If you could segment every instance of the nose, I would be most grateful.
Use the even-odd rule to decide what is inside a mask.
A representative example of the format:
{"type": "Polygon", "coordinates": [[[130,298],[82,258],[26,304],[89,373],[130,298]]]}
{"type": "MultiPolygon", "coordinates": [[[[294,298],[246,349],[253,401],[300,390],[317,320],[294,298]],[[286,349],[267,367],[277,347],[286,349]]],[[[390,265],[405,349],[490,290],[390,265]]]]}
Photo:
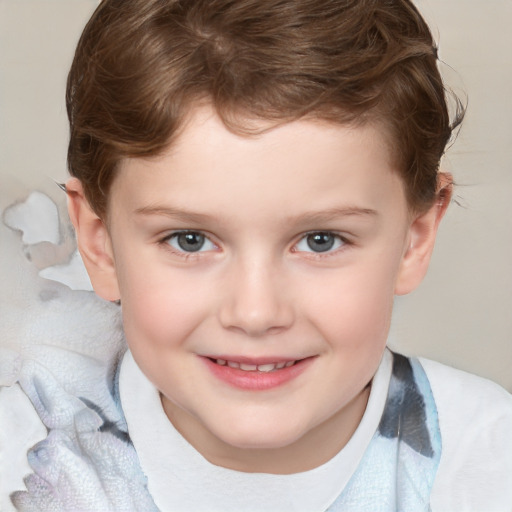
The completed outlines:
{"type": "Polygon", "coordinates": [[[290,290],[284,283],[285,279],[283,273],[274,265],[263,260],[257,262],[253,257],[250,261],[238,262],[231,271],[229,277],[224,281],[225,285],[222,303],[220,307],[219,318],[223,327],[229,330],[241,332],[250,337],[259,337],[279,333],[288,329],[294,321],[294,311],[292,301],[289,295],[290,290]]]}

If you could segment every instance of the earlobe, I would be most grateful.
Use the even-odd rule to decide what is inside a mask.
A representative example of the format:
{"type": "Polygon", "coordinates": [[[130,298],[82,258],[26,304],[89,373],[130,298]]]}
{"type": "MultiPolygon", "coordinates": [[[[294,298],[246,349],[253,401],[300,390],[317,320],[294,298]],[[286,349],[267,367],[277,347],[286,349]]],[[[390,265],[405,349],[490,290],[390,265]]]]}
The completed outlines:
{"type": "Polygon", "coordinates": [[[446,211],[451,199],[453,186],[452,176],[448,173],[440,173],[439,175],[436,199],[431,207],[425,212],[420,213],[413,217],[409,230],[408,240],[401,264],[395,288],[395,295],[403,295],[411,292],[421,283],[428,269],[439,225],[446,211]]]}
{"type": "Polygon", "coordinates": [[[81,182],[76,178],[70,178],[66,184],[66,191],[68,198],[68,209],[70,217],[76,232],[78,247],[95,291],[99,296],[109,301],[117,301],[120,297],[114,259],[110,237],[107,229],[103,221],[91,208],[84,194],[81,182]]]}

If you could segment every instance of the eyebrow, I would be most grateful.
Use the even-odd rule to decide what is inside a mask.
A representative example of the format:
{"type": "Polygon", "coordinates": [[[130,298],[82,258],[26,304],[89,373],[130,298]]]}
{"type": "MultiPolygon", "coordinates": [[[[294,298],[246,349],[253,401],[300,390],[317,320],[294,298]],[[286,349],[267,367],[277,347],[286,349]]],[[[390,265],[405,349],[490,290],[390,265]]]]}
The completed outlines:
{"type": "MultiPolygon", "coordinates": [[[[319,223],[331,221],[341,217],[374,217],[378,215],[377,210],[352,206],[347,207],[331,208],[320,211],[305,212],[297,216],[288,218],[288,223],[319,223]]],[[[179,219],[183,221],[198,223],[203,223],[209,220],[212,221],[212,216],[206,214],[165,206],[147,206],[135,209],[135,213],[146,216],[156,215],[179,219]]]]}
{"type": "Polygon", "coordinates": [[[320,211],[306,212],[290,219],[297,223],[305,222],[320,223],[334,220],[340,217],[374,217],[378,215],[378,213],[375,209],[364,208],[353,206],[347,206],[349,207],[331,208],[320,211]]]}
{"type": "Polygon", "coordinates": [[[185,221],[200,223],[205,221],[211,219],[211,216],[204,214],[176,208],[159,206],[144,206],[146,207],[137,208],[134,212],[141,215],[148,216],[154,215],[159,216],[164,216],[172,218],[176,218],[185,221]]]}

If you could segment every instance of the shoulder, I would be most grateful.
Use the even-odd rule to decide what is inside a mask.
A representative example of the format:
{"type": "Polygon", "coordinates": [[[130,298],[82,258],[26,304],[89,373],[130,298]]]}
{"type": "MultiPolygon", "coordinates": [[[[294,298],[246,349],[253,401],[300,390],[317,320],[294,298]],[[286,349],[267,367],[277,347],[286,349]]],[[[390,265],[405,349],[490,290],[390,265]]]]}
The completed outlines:
{"type": "Polygon", "coordinates": [[[419,359],[429,380],[437,407],[442,440],[442,456],[432,494],[432,507],[434,512],[446,510],[475,511],[512,510],[512,395],[492,381],[425,359],[419,359]]]}
{"type": "MultiPolygon", "coordinates": [[[[420,358],[419,360],[424,368],[430,383],[438,409],[440,421],[460,423],[461,415],[476,422],[488,424],[490,417],[496,420],[512,421],[512,395],[500,386],[489,380],[448,366],[431,360],[420,358]],[[483,414],[484,410],[488,418],[483,414]]],[[[469,425],[464,425],[466,431],[469,425]]]]}

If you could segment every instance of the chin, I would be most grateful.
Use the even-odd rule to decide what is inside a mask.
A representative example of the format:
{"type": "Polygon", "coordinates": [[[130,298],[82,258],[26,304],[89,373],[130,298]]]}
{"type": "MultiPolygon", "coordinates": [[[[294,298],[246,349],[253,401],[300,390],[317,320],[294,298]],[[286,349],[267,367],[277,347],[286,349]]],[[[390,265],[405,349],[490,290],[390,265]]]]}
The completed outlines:
{"type": "Polygon", "coordinates": [[[221,441],[237,449],[252,450],[270,450],[284,448],[299,440],[305,434],[304,430],[295,425],[285,427],[281,425],[277,429],[278,421],[266,424],[247,424],[248,429],[238,424],[227,432],[224,429],[216,435],[221,441]]]}

